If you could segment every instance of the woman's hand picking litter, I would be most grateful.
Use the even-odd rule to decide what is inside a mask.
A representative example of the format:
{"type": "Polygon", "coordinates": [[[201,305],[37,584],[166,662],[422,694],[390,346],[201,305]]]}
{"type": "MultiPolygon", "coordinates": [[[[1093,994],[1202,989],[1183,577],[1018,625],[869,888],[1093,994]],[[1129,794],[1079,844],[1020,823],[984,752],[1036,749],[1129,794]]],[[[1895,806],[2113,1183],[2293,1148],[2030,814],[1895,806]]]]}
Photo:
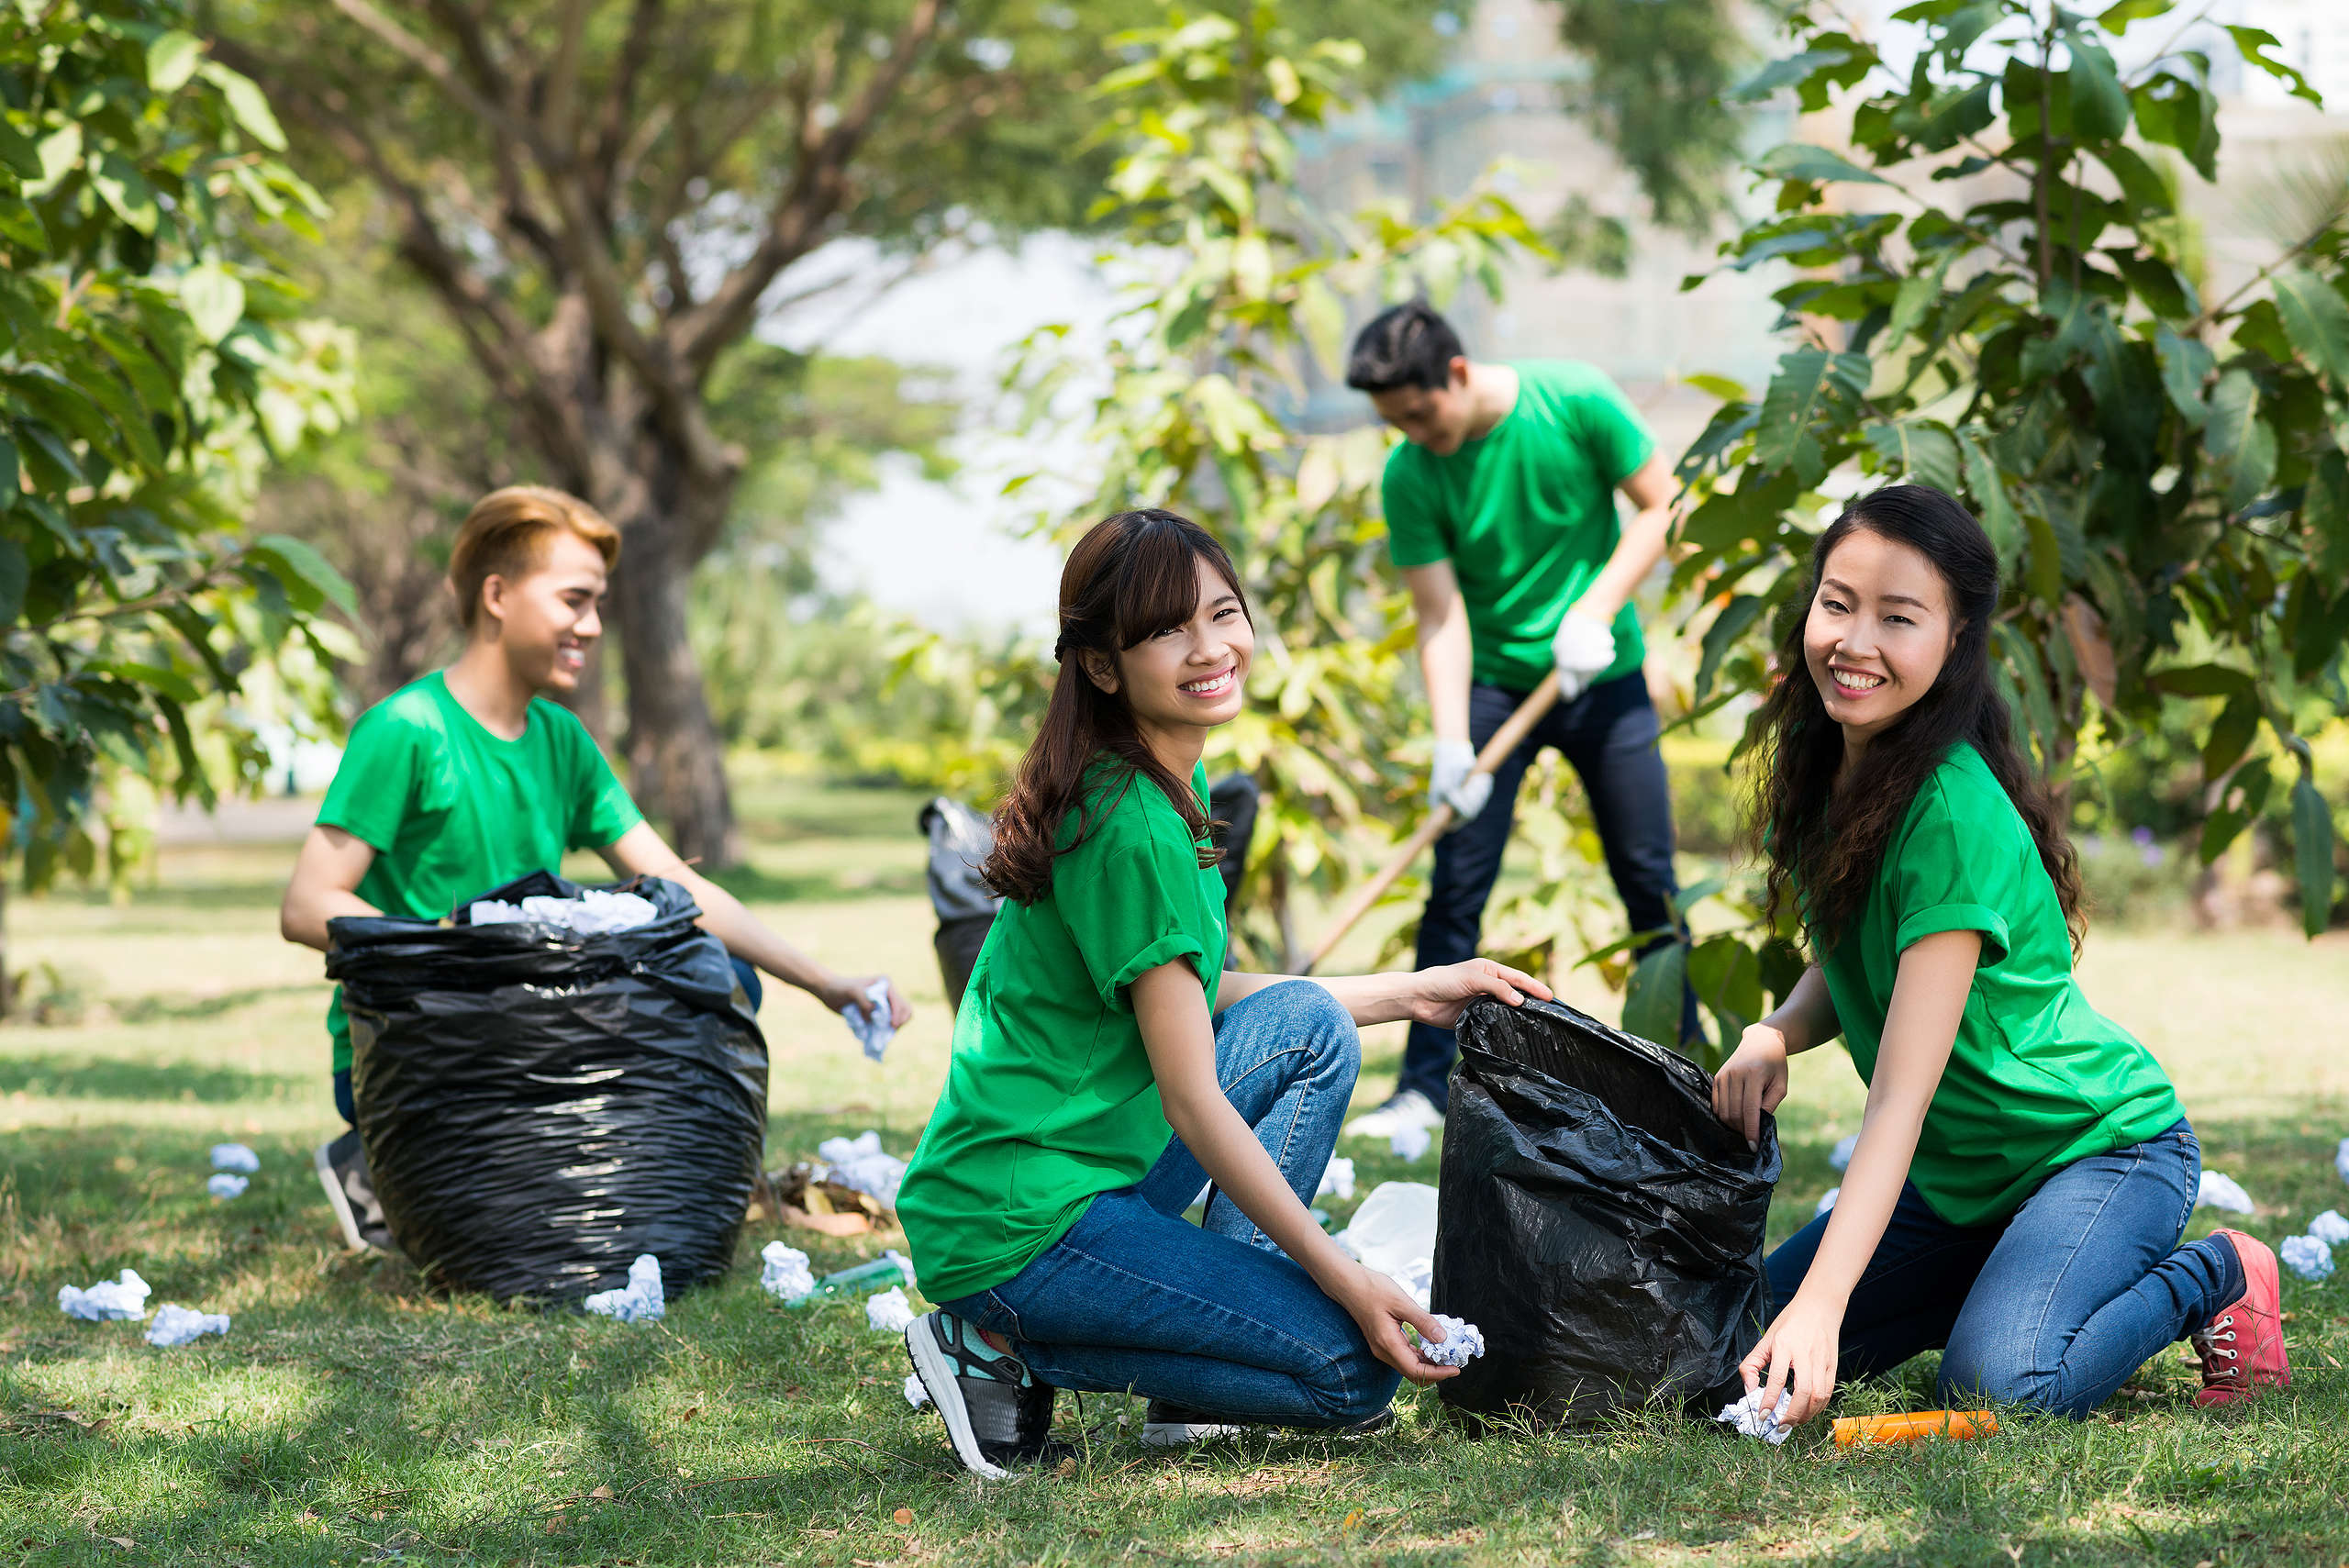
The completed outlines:
{"type": "Polygon", "coordinates": [[[1331,1294],[1354,1319],[1375,1354],[1410,1382],[1426,1385],[1454,1376],[1461,1369],[1431,1362],[1421,1357],[1402,1329],[1408,1323],[1430,1341],[1442,1338],[1442,1327],[1391,1278],[1357,1263],[1354,1276],[1341,1292],[1331,1294]]]}
{"type": "Polygon", "coordinates": [[[1758,1387],[1764,1389],[1763,1409],[1775,1409],[1780,1394],[1791,1394],[1782,1423],[1789,1427],[1802,1424],[1825,1410],[1836,1385],[1842,1307],[1820,1304],[1798,1292],[1742,1363],[1739,1370],[1749,1393],[1758,1387]]]}
{"type": "Polygon", "coordinates": [[[1765,1022],[1746,1027],[1738,1048],[1714,1077],[1712,1093],[1715,1114],[1728,1126],[1742,1133],[1750,1144],[1758,1146],[1761,1115],[1774,1111],[1784,1101],[1788,1088],[1787,1049],[1784,1034],[1765,1022]]]}
{"type": "MultiPolygon", "coordinates": [[[[875,1009],[867,995],[873,984],[885,977],[875,974],[834,977],[817,993],[828,1008],[837,1012],[852,1006],[870,1020],[875,1009]]],[[[912,1008],[892,983],[886,991],[887,1022],[894,1028],[902,1029],[912,1018],[912,1008]]]]}
{"type": "Polygon", "coordinates": [[[1419,971],[1411,976],[1412,989],[1408,1001],[1408,1017],[1414,1021],[1450,1029],[1468,1003],[1480,996],[1491,996],[1513,1006],[1520,1005],[1524,995],[1549,1001],[1553,994],[1548,986],[1530,974],[1488,960],[1480,959],[1419,971]]]}

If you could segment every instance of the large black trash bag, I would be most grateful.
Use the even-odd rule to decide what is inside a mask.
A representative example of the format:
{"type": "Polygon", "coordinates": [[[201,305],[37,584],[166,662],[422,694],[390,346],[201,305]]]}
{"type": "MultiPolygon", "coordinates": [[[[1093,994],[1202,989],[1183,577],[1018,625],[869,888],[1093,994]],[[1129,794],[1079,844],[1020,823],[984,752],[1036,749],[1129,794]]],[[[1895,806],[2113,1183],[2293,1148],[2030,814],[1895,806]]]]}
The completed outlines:
{"type": "Polygon", "coordinates": [[[1439,1389],[1445,1403],[1473,1418],[1516,1411],[1544,1424],[1591,1425],[1613,1410],[1661,1402],[1708,1414],[1743,1391],[1736,1367],[1757,1339],[1770,1306],[1763,1263],[1765,1216],[1782,1162],[1773,1119],[1765,1116],[1758,1151],[1713,1115],[1709,1076],[1686,1059],[1556,1003],[1511,1006],[1488,999],[1471,1004],[1461,1018],[1442,1152],[1432,1307],[1478,1325],[1489,1350],[1439,1389]]]}
{"type": "MultiPolygon", "coordinates": [[[[619,885],[653,902],[658,917],[632,930],[589,936],[534,921],[472,927],[465,899],[450,927],[385,917],[333,919],[327,974],[341,983],[353,1040],[353,1101],[370,1169],[394,1239],[428,1276],[451,1288],[560,1303],[625,1284],[629,1262],[642,1251],[660,1258],[666,1290],[677,1290],[729,1268],[763,1152],[768,1063],[764,1043],[721,943],[694,923],[699,910],[682,886],[650,876],[619,885]]],[[[516,902],[531,895],[578,896],[580,885],[538,872],[477,896],[516,902]]]]}

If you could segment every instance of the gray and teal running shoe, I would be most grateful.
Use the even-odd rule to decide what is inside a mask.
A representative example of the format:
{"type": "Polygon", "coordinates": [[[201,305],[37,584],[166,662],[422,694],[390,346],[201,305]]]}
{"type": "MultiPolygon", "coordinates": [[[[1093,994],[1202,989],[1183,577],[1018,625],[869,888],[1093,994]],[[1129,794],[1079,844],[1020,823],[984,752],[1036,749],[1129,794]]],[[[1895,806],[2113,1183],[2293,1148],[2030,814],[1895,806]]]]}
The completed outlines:
{"type": "Polygon", "coordinates": [[[906,1329],[904,1337],[911,1365],[945,1423],[956,1455],[970,1472],[989,1479],[1006,1478],[1006,1465],[1034,1463],[1058,1447],[1049,1441],[1055,1390],[1035,1377],[1017,1356],[990,1347],[975,1326],[940,1308],[922,1316],[906,1329]]]}

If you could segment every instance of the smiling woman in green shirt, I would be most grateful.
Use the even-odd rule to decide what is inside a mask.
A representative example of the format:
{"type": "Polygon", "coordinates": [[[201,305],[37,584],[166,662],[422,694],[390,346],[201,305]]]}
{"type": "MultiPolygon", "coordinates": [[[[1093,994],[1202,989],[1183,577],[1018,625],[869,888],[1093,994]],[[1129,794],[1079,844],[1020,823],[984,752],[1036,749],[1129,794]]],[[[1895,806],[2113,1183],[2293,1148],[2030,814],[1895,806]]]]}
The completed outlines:
{"type": "Polygon", "coordinates": [[[2124,1028],[2091,1008],[2073,973],[2082,901],[2076,860],[2051,799],[2017,742],[1990,664],[1988,631],[1999,606],[1997,554],[1978,521],[1938,490],[1901,484],[1857,500],[1819,539],[1811,562],[1811,602],[1778,652],[1782,678],[1764,707],[1756,815],[1773,912],[1792,898],[1817,960],[1772,1017],[1751,1028],[1715,1081],[1716,1110],[1752,1139],[1787,1094],[1787,1057],[1842,1033],[1870,1094],[1839,1199],[1768,1260],[1778,1315],[1745,1362],[1746,1385],[1792,1425],[1823,1409],[1840,1376],[1886,1371],[1925,1349],[1943,1348],[1939,1396],[1948,1403],[2010,1403],[2080,1418],[2173,1340],[2190,1335],[2204,1369],[2199,1404],[2223,1403],[2288,1381],[2274,1253],[2232,1229],[2178,1247],[2198,1193],[2199,1147],[2162,1067],[2124,1028]]]}
{"type": "Polygon", "coordinates": [[[960,1008],[947,1080],[897,1198],[923,1293],[941,1306],[906,1330],[907,1350],[965,1466],[984,1475],[1046,1456],[1054,1390],[1138,1391],[1151,1399],[1143,1440],[1178,1443],[1240,1422],[1345,1429],[1382,1422],[1399,1374],[1425,1384],[1453,1375],[1412,1349],[1403,1326],[1440,1340],[1443,1329],[1397,1285],[1342,1253],[1308,1214],[1355,1082],[1359,1025],[1412,1018],[1448,1026],[1473,996],[1550,995],[1531,977],[1483,960],[1408,973],[1314,981],[1224,971],[1223,887],[1209,839],[1201,758],[1209,730],[1241,713],[1254,639],[1233,563],[1213,537],[1187,519],[1152,509],[1113,516],[1078,542],[1062,578],[1057,679],[1046,715],[996,822],[996,845],[982,873],[1005,897],[960,1008]],[[1208,1187],[1202,1225],[1180,1216],[1208,1187]]]}

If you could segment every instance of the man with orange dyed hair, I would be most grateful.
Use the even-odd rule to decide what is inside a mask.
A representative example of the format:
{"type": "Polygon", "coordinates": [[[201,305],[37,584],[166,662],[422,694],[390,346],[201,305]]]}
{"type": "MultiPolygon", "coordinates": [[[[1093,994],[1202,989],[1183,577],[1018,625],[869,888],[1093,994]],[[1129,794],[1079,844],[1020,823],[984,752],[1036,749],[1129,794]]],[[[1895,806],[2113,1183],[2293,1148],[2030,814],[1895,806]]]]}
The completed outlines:
{"type": "MultiPolygon", "coordinates": [[[[590,506],[559,490],[512,485],[483,497],[463,522],[452,550],[449,577],[468,641],[456,662],[395,692],[360,717],[283,900],[280,929],[287,940],[326,951],[333,917],[380,915],[440,920],[462,899],[538,870],[557,871],[565,851],[594,848],[618,875],[654,874],[683,884],[703,909],[702,924],[725,944],[756,1010],[760,968],[818,996],[829,1009],[868,1008],[863,994],[877,976],[841,976],[799,951],[682,861],[643,817],[578,718],[546,695],[574,690],[600,629],[600,603],[621,545],[618,532],[590,506]]],[[[354,1129],[317,1151],[318,1173],[351,1246],[383,1246],[386,1240],[354,1129]]],[[[339,989],[328,1015],[337,1107],[352,1121],[350,1034],[339,989]]],[[[893,1024],[904,1025],[911,1011],[893,988],[887,1002],[893,1024]]]]}

